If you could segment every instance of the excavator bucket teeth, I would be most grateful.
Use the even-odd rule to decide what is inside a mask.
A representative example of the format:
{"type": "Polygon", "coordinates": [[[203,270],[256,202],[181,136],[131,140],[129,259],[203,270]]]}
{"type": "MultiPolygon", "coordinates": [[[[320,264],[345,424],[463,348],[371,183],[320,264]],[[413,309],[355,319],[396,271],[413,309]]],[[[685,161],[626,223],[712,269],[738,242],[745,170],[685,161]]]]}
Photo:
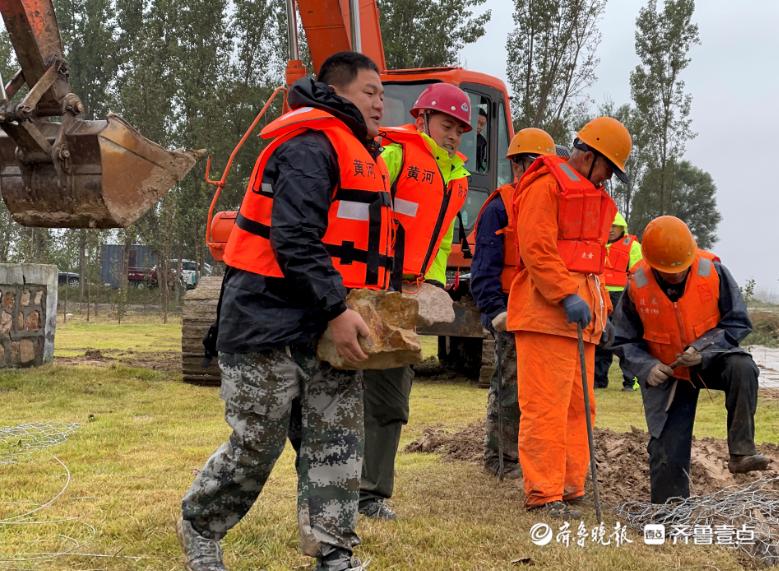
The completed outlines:
{"type": "MultiPolygon", "coordinates": [[[[0,131],[0,192],[15,221],[26,226],[50,227],[93,228],[126,227],[138,219],[188,173],[204,152],[198,151],[167,150],[146,138],[117,115],[109,114],[106,120],[74,120],[65,133],[65,143],[69,156],[58,169],[51,161],[20,162],[15,141],[5,133],[0,131]]],[[[38,122],[37,126],[49,142],[53,143],[61,124],[51,122],[38,122]]]]}

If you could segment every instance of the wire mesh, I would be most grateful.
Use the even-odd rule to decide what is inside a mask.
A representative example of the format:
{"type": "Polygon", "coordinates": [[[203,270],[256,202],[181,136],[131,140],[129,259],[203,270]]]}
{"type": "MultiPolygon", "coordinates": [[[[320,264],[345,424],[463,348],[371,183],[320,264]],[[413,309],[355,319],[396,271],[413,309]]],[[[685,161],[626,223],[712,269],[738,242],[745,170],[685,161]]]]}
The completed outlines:
{"type": "Polygon", "coordinates": [[[34,452],[62,443],[80,426],[74,423],[67,424],[42,422],[44,423],[32,423],[9,426],[0,426],[0,465],[12,464],[28,458],[34,452]]]}
{"type": "Polygon", "coordinates": [[[669,499],[664,505],[635,501],[624,502],[617,507],[616,514],[630,526],[642,530],[646,524],[663,524],[667,530],[674,530],[702,528],[746,530],[742,541],[734,541],[730,546],[740,551],[753,562],[762,565],[779,565],[779,477],[759,479],[747,484],[730,486],[708,495],[669,499]]]}

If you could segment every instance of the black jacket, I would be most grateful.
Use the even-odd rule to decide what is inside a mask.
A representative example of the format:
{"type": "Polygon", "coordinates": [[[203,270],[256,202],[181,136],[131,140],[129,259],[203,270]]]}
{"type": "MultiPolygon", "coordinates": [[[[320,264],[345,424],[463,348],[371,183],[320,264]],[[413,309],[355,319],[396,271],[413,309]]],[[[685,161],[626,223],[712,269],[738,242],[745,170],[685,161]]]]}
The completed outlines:
{"type": "MultiPolygon", "coordinates": [[[[656,387],[651,387],[646,384],[646,379],[650,371],[659,361],[650,354],[646,343],[643,338],[643,323],[629,295],[629,285],[612,315],[615,332],[613,348],[620,358],[620,366],[632,376],[637,376],[641,389],[648,429],[653,436],[659,437],[667,418],[666,407],[668,400],[669,391],[673,383],[670,381],[656,387]]],[[[702,353],[701,372],[705,373],[716,359],[727,353],[746,352],[739,347],[739,342],[751,332],[752,328],[745,304],[734,279],[728,270],[718,262],[713,263],[719,277],[719,299],[718,304],[720,320],[716,327],[705,333],[690,345],[702,353]]]]}
{"type": "MultiPolygon", "coordinates": [[[[344,311],[346,290],[321,241],[326,231],[333,189],[338,184],[339,172],[335,151],[325,135],[315,131],[307,131],[282,144],[268,160],[263,178],[272,184],[274,192],[270,241],[285,278],[272,278],[228,267],[224,279],[221,303],[217,347],[220,352],[243,353],[292,344],[312,342],[323,333],[328,321],[344,311]]],[[[308,106],[325,110],[343,121],[376,156],[379,151],[367,137],[367,128],[360,112],[353,104],[338,96],[325,84],[307,78],[296,82],[289,95],[289,104],[293,109],[308,106]]]]}

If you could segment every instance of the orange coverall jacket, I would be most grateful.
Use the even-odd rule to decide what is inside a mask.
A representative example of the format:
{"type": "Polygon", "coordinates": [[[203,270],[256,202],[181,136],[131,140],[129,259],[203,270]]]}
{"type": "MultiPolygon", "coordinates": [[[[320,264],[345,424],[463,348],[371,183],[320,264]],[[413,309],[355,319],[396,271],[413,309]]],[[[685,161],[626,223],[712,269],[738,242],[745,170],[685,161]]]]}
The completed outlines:
{"type": "Polygon", "coordinates": [[[577,338],[577,328],[575,323],[568,323],[561,301],[571,294],[577,294],[589,305],[592,312],[592,321],[583,331],[584,342],[598,343],[612,306],[603,280],[595,275],[572,272],[568,270],[557,249],[558,227],[558,198],[560,191],[559,185],[546,167],[542,166],[521,179],[513,203],[516,235],[522,267],[512,284],[509,296],[507,330],[512,331],[528,331],[577,338]]]}

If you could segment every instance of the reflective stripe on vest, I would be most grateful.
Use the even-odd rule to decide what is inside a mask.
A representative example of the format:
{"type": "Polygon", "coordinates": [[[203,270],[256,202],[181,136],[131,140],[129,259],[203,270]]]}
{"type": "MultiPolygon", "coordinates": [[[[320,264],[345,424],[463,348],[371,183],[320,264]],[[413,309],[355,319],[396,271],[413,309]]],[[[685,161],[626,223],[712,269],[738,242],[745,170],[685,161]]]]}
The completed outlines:
{"type": "MultiPolygon", "coordinates": [[[[719,276],[713,269],[713,261],[718,259],[714,254],[700,250],[688,274],[683,295],[675,302],[671,302],[657,281],[654,273],[645,261],[638,262],[630,275],[628,293],[642,322],[644,332],[643,336],[650,354],[668,366],[693,342],[705,333],[718,325],[720,318],[718,303],[719,299],[719,276]]],[[[673,372],[676,378],[690,380],[689,367],[676,367],[673,372]]]]}
{"type": "Polygon", "coordinates": [[[465,203],[468,189],[468,177],[451,180],[447,186],[435,158],[422,137],[412,125],[383,130],[384,144],[397,142],[402,148],[402,162],[401,169],[392,187],[395,217],[405,230],[406,238],[404,254],[403,273],[418,276],[424,276],[430,268],[444,236],[465,203]]]}
{"type": "Polygon", "coordinates": [[[630,254],[633,242],[637,239],[632,235],[626,235],[626,236],[608,245],[603,273],[606,286],[614,286],[623,288],[627,285],[630,260],[630,254]]]}
{"type": "Polygon", "coordinates": [[[280,145],[307,130],[317,130],[325,135],[335,151],[339,170],[339,187],[334,189],[328,213],[328,224],[322,242],[330,255],[334,267],[341,274],[345,288],[387,289],[393,264],[393,222],[390,196],[386,183],[388,178],[383,161],[376,161],[348,127],[329,113],[311,108],[302,108],[282,116],[263,129],[263,137],[276,137],[261,153],[255,165],[233,230],[226,245],[224,257],[226,265],[270,277],[284,277],[270,242],[273,200],[274,194],[271,180],[264,179],[266,166],[271,156],[280,145]]]}
{"type": "Polygon", "coordinates": [[[558,237],[557,242],[558,252],[570,272],[601,274],[604,267],[608,234],[617,209],[616,204],[603,189],[595,188],[591,182],[580,175],[562,158],[555,156],[540,156],[526,171],[522,178],[545,166],[556,181],[560,189],[558,203],[558,237]]]}

